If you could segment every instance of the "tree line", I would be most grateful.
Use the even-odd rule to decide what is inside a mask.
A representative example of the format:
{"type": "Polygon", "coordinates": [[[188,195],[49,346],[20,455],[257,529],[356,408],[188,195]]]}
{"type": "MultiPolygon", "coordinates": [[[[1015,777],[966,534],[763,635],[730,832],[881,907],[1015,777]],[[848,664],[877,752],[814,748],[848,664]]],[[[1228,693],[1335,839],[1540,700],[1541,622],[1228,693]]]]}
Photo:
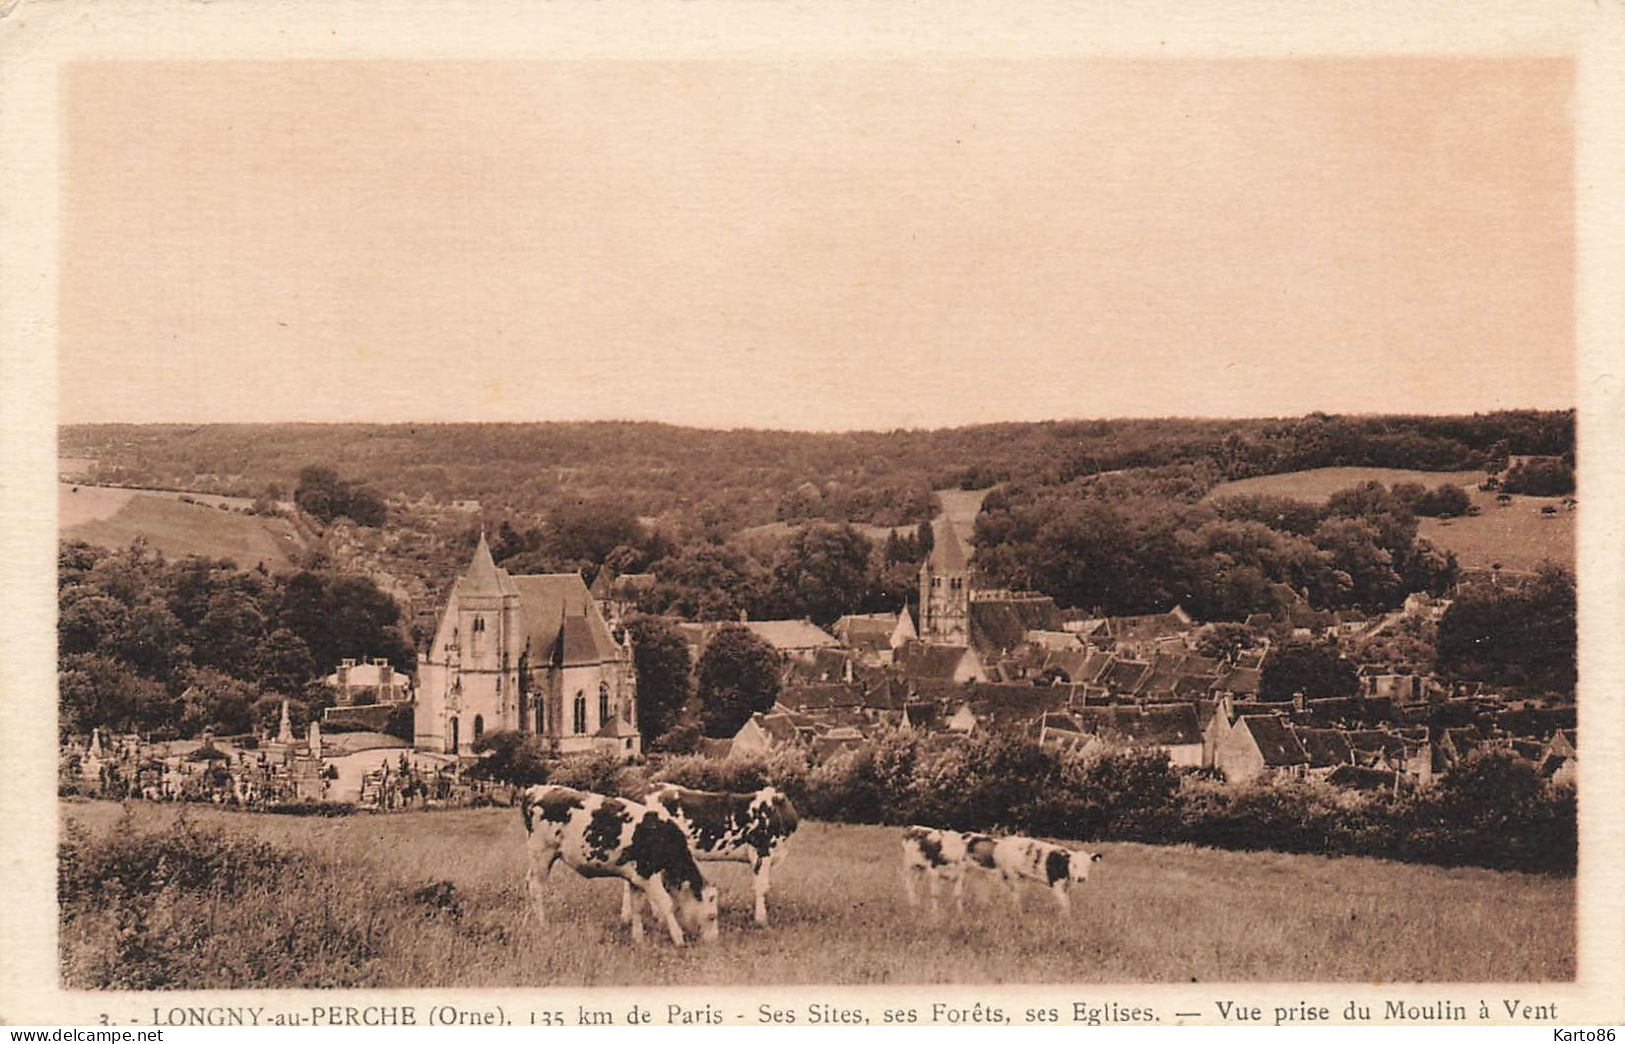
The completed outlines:
{"type": "Polygon", "coordinates": [[[537,519],[562,500],[618,497],[638,516],[660,518],[679,532],[723,539],[747,527],[778,521],[861,522],[885,526],[910,526],[931,515],[930,490],[945,487],[980,488],[1004,482],[1043,488],[1122,470],[1201,464],[1212,482],[1319,467],[1355,465],[1441,470],[1483,467],[1493,453],[1560,456],[1573,453],[1573,411],[1504,411],[1453,417],[1345,417],[1318,413],[1295,419],[1211,420],[1164,418],[979,425],[954,429],[835,433],[700,430],[660,424],[612,422],[480,425],[93,425],[62,428],[63,452],[96,459],[95,471],[84,480],[160,486],[253,497],[275,483],[287,487],[312,460],[373,488],[383,499],[477,499],[490,511],[537,519]]]}
{"type": "Polygon", "coordinates": [[[1201,620],[1238,620],[1254,612],[1278,613],[1302,596],[1316,609],[1394,609],[1411,591],[1443,592],[1454,582],[1458,569],[1454,556],[1417,535],[1418,522],[1409,494],[1371,481],[1336,493],[1322,506],[1272,496],[1235,496],[1200,502],[1167,490],[1177,474],[1116,475],[1109,487],[1012,487],[990,494],[976,523],[977,566],[992,584],[1035,590],[1054,596],[1059,604],[1109,615],[1161,612],[1180,604],[1201,620]]]}
{"type": "Polygon", "coordinates": [[[97,726],[140,731],[160,738],[193,736],[206,729],[231,735],[274,724],[286,698],[297,723],[319,712],[329,699],[319,682],[345,658],[386,657],[397,671],[411,672],[415,653],[399,628],[399,607],[367,578],[305,569],[276,577],[261,571],[240,571],[228,560],[193,557],[170,560],[141,542],[116,552],[72,541],[59,547],[59,728],[82,734],[97,726]]]}

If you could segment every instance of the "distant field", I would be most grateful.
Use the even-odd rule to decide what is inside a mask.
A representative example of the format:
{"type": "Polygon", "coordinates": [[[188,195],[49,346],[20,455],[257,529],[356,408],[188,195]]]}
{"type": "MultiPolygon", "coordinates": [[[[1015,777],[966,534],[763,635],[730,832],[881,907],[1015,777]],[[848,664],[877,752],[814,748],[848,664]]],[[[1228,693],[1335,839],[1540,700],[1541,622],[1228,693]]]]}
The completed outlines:
{"type": "MultiPolygon", "coordinates": [[[[522,826],[512,809],[360,816],[331,820],[245,815],[202,808],[185,813],[198,825],[251,834],[313,855],[314,876],[268,895],[254,890],[213,907],[206,895],[176,898],[165,906],[172,934],[200,925],[192,977],[164,983],[177,988],[223,986],[497,987],[648,984],[1341,981],[1570,981],[1574,975],[1574,880],[1477,870],[1413,866],[1370,860],[1111,844],[1066,918],[1038,888],[1025,894],[1020,915],[983,880],[972,881],[968,917],[913,911],[902,902],[896,829],[804,822],[770,896],[771,928],[751,925],[748,872],[737,864],[707,865],[722,894],[722,936],[718,945],[675,949],[664,939],[635,947],[618,921],[619,885],[554,869],[546,927],[529,918],[523,887],[522,826]],[[452,885],[440,907],[410,898],[412,891],[441,880],[452,885]],[[258,961],[299,969],[271,980],[244,980],[258,961]]],[[[84,986],[88,969],[106,968],[115,910],[96,909],[63,927],[64,985],[84,986]]],[[[109,802],[64,803],[62,818],[101,833],[113,828],[120,809],[109,802]]],[[[170,830],[175,806],[135,806],[137,829],[170,830]]]]}
{"type": "Polygon", "coordinates": [[[1358,467],[1339,467],[1314,469],[1252,478],[1224,483],[1214,488],[1208,495],[1208,499],[1236,495],[1263,495],[1287,497],[1312,502],[1324,502],[1335,492],[1368,481],[1376,481],[1388,485],[1407,482],[1421,483],[1429,488],[1448,483],[1474,487],[1485,478],[1482,471],[1432,472],[1397,469],[1358,467]]]}
{"type": "Polygon", "coordinates": [[[200,503],[186,503],[179,499],[182,494],[65,484],[59,484],[59,509],[58,530],[61,537],[113,548],[125,547],[138,537],[145,537],[154,547],[171,556],[194,554],[233,559],[243,569],[262,563],[269,569],[284,569],[292,566],[291,555],[303,548],[293,526],[284,519],[249,516],[205,505],[223,502],[240,506],[249,503],[240,499],[187,494],[200,503]]]}
{"type": "Polygon", "coordinates": [[[1474,490],[1469,494],[1482,513],[1475,517],[1464,517],[1448,520],[1421,518],[1418,533],[1438,546],[1455,552],[1463,568],[1488,569],[1499,563],[1504,571],[1530,572],[1547,560],[1573,567],[1576,561],[1575,529],[1577,511],[1562,510],[1561,499],[1515,496],[1505,508],[1496,504],[1495,494],[1474,490]],[[1556,516],[1542,516],[1540,509],[1547,505],[1560,506],[1556,516]]]}
{"type": "Polygon", "coordinates": [[[943,512],[951,518],[957,530],[968,539],[974,526],[974,522],[990,489],[971,490],[949,489],[933,490],[943,512]]]}
{"type": "Polygon", "coordinates": [[[1505,508],[1496,504],[1496,495],[1476,489],[1485,476],[1477,471],[1435,472],[1373,468],[1323,468],[1223,483],[1208,494],[1209,499],[1232,495],[1264,495],[1281,496],[1322,503],[1333,493],[1368,480],[1390,485],[1414,481],[1431,488],[1448,482],[1464,486],[1481,515],[1447,520],[1421,518],[1418,533],[1439,547],[1455,552],[1463,568],[1488,570],[1498,563],[1506,571],[1527,572],[1548,560],[1572,566],[1575,561],[1575,512],[1560,510],[1555,517],[1541,515],[1541,507],[1561,504],[1561,498],[1516,497],[1505,508]]]}

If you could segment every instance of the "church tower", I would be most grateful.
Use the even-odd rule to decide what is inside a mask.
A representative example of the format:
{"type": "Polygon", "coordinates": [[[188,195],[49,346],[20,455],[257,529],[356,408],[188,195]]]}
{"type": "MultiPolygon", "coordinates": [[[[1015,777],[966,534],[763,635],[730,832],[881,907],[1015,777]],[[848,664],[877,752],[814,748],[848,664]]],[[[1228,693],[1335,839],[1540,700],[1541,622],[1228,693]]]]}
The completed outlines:
{"type": "Polygon", "coordinates": [[[519,621],[519,594],[510,577],[496,567],[483,531],[468,569],[454,584],[450,601],[430,650],[420,660],[420,706],[416,716],[419,745],[466,753],[484,733],[515,727],[519,711],[518,662],[524,640],[519,621]]]}
{"type": "Polygon", "coordinates": [[[950,518],[945,514],[936,524],[932,551],[920,569],[920,639],[927,643],[965,645],[969,642],[970,571],[965,549],[950,518]]]}

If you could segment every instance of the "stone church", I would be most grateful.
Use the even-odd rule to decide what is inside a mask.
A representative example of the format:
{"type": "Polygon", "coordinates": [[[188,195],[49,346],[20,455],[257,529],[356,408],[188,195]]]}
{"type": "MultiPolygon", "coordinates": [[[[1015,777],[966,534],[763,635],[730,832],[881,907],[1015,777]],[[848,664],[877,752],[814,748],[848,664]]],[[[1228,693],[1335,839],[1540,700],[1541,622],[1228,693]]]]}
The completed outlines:
{"type": "Polygon", "coordinates": [[[970,609],[972,576],[969,561],[970,556],[951,519],[945,515],[934,522],[933,548],[921,566],[919,608],[920,620],[918,630],[920,640],[931,644],[965,645],[970,644],[970,609]]]}
{"type": "Polygon", "coordinates": [[[429,650],[419,659],[414,745],[419,749],[467,754],[484,734],[506,729],[539,734],[565,754],[605,749],[629,758],[641,749],[636,714],[636,684],[630,636],[618,644],[579,573],[512,575],[495,565],[483,532],[468,570],[455,581],[429,650]]]}

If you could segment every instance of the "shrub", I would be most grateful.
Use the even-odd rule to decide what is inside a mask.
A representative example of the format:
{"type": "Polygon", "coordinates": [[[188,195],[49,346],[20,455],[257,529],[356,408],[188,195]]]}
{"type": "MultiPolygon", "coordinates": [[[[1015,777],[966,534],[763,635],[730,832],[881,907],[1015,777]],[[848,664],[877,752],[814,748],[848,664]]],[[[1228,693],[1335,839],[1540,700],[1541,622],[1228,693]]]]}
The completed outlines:
{"type": "Polygon", "coordinates": [[[408,897],[403,889],[383,887],[326,858],[219,830],[194,830],[182,816],[171,829],[137,834],[128,816],[107,833],[93,837],[71,826],[59,848],[58,880],[62,982],[70,989],[117,989],[338,987],[366,985],[391,945],[390,934],[408,897]]]}
{"type": "MultiPolygon", "coordinates": [[[[1021,737],[986,733],[954,744],[932,744],[909,733],[889,733],[808,771],[803,812],[814,817],[865,823],[920,823],[960,829],[1077,839],[1126,840],[1332,855],[1357,854],[1447,865],[1473,865],[1538,872],[1573,873],[1576,857],[1575,799],[1572,788],[1546,786],[1530,766],[1503,753],[1479,754],[1434,788],[1399,796],[1346,790],[1318,780],[1275,779],[1237,785],[1174,770],[1165,752],[1096,744],[1086,753],[1054,754],[1021,737]]],[[[710,789],[751,789],[766,778],[762,762],[683,758],[668,763],[658,777],[710,789]]]]}
{"type": "Polygon", "coordinates": [[[546,762],[545,782],[556,784],[593,793],[612,795],[621,793],[622,772],[626,765],[616,753],[605,751],[593,751],[546,762]]]}
{"type": "Polygon", "coordinates": [[[799,806],[806,799],[808,784],[808,767],[806,755],[797,748],[780,748],[764,756],[736,757],[717,759],[694,755],[675,756],[667,759],[653,775],[653,782],[668,782],[695,789],[747,793],[769,786],[775,786],[799,806]]]}

